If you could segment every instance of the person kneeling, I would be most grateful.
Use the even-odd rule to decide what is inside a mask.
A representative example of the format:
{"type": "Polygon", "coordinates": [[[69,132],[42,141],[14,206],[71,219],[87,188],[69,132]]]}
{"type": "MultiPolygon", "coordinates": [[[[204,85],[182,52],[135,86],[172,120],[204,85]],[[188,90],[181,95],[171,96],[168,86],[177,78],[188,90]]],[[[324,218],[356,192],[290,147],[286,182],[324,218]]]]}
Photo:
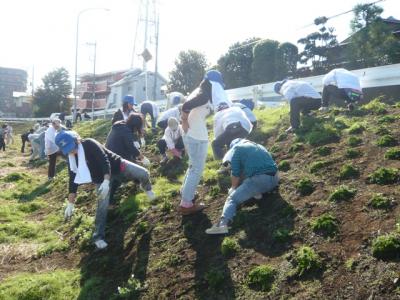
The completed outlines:
{"type": "Polygon", "coordinates": [[[228,233],[228,225],[236,214],[237,206],[247,201],[252,198],[259,198],[260,194],[272,191],[278,185],[279,179],[277,170],[277,166],[270,154],[262,145],[243,139],[236,139],[230,144],[230,149],[227,155],[231,155],[231,165],[232,171],[231,180],[231,184],[225,204],[223,208],[222,215],[218,223],[206,230],[206,234],[224,234],[228,233]],[[241,174],[243,174],[244,179],[241,183],[241,174]]]}
{"type": "Polygon", "coordinates": [[[183,132],[182,128],[179,124],[178,120],[171,116],[168,120],[168,125],[166,129],[162,138],[158,141],[157,146],[162,156],[161,163],[166,163],[168,159],[167,150],[171,153],[173,157],[176,157],[181,160],[184,149],[184,146],[182,138],[183,132]]]}
{"type": "Polygon", "coordinates": [[[64,155],[68,155],[69,181],[69,188],[68,203],[65,212],[65,218],[68,219],[72,217],[78,186],[82,184],[91,183],[95,183],[97,188],[98,198],[98,203],[95,221],[95,230],[93,236],[93,240],[97,249],[105,249],[108,244],[104,241],[105,235],[105,228],[107,216],[107,209],[109,204],[110,190],[110,181],[121,175],[133,181],[138,180],[151,201],[155,198],[149,178],[149,172],[144,168],[124,159],[107,149],[94,139],[89,138],[81,140],[76,133],[62,131],[56,135],[55,142],[64,155]]]}

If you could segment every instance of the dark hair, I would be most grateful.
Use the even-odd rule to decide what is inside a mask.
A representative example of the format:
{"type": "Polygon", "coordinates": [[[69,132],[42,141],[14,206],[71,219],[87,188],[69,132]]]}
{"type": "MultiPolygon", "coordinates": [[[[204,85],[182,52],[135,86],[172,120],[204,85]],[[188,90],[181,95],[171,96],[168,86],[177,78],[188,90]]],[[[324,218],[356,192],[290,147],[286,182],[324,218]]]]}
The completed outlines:
{"type": "Polygon", "coordinates": [[[122,106],[123,110],[123,112],[127,112],[130,111],[130,108],[128,107],[129,103],[125,102],[124,102],[122,106]]]}
{"type": "Polygon", "coordinates": [[[142,114],[138,113],[131,113],[127,119],[126,122],[127,127],[134,131],[136,130],[139,131],[142,129],[144,123],[144,119],[142,114]]]}

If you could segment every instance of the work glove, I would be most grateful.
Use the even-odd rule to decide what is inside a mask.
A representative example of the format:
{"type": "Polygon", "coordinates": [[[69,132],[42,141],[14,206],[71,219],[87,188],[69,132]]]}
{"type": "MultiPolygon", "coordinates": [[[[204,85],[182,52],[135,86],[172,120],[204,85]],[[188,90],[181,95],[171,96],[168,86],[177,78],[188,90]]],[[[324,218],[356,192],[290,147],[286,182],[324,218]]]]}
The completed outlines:
{"type": "Polygon", "coordinates": [[[134,141],[134,146],[137,148],[135,149],[140,149],[140,143],[136,141],[134,141]]]}
{"type": "Polygon", "coordinates": [[[151,162],[150,161],[147,157],[143,156],[142,163],[143,165],[147,167],[150,166],[151,162]]]}
{"type": "Polygon", "coordinates": [[[109,191],[110,187],[110,181],[108,179],[104,179],[102,183],[98,189],[98,193],[101,199],[105,199],[109,191]]]}
{"type": "Polygon", "coordinates": [[[74,204],[70,202],[69,203],[68,201],[67,206],[64,213],[64,218],[65,220],[69,220],[72,217],[74,209],[74,204]]]}
{"type": "Polygon", "coordinates": [[[175,148],[171,150],[172,155],[176,157],[181,158],[182,152],[175,148]]]}
{"type": "Polygon", "coordinates": [[[140,139],[140,142],[143,148],[146,144],[145,141],[145,140],[142,136],[140,139]]]}

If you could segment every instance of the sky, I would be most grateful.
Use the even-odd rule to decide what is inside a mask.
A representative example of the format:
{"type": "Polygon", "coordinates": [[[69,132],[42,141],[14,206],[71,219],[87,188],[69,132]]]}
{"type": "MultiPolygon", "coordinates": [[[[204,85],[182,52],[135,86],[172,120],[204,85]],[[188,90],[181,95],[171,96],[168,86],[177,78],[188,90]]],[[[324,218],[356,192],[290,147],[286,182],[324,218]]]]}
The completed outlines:
{"type": "MultiPolygon", "coordinates": [[[[143,67],[139,56],[144,46],[144,22],[139,22],[135,55],[132,55],[138,17],[140,0],[9,0],[1,2],[0,17],[1,38],[0,57],[0,66],[25,69],[29,75],[29,81],[33,81],[36,89],[45,74],[59,67],[64,67],[69,71],[72,82],[75,74],[75,56],[78,14],[79,15],[78,40],[78,73],[93,73],[94,61],[94,47],[89,44],[96,42],[97,46],[96,59],[96,73],[128,69],[134,56],[134,66],[143,67]],[[95,8],[83,12],[86,8],[95,8]]],[[[254,37],[274,39],[279,41],[296,43],[298,39],[314,31],[317,27],[310,25],[314,19],[321,16],[332,16],[349,10],[358,3],[368,3],[373,0],[302,0],[245,0],[156,0],[160,23],[159,36],[159,71],[164,77],[168,76],[180,51],[191,49],[202,52],[211,64],[215,64],[220,56],[226,53],[230,45],[254,37]]],[[[352,13],[328,21],[328,26],[335,26],[339,41],[345,39],[350,33],[349,25],[352,13]]],[[[378,4],[384,8],[383,17],[393,16],[400,20],[400,0],[387,0],[378,4]]],[[[152,36],[148,46],[153,55],[155,42],[154,34],[156,26],[149,26],[147,35],[152,36]]],[[[153,16],[153,8],[149,9],[149,19],[153,16]]],[[[154,60],[149,64],[148,69],[153,70],[154,60]]],[[[146,16],[143,8],[142,19],[146,16]]]]}

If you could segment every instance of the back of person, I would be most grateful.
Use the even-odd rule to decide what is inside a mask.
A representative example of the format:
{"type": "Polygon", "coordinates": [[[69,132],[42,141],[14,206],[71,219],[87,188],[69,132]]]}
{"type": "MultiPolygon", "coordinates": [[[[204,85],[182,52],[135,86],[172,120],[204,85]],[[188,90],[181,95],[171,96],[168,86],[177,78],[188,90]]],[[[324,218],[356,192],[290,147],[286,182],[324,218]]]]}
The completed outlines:
{"type": "Polygon", "coordinates": [[[132,143],[133,148],[133,137],[132,132],[126,125],[126,121],[119,121],[114,123],[108,136],[105,145],[107,149],[111,151],[125,159],[130,160],[132,159],[131,154],[131,148],[126,147],[125,141],[132,143]]]}
{"type": "Polygon", "coordinates": [[[354,73],[348,71],[348,70],[341,68],[337,69],[334,69],[324,76],[323,81],[324,86],[328,85],[332,85],[336,86],[341,89],[344,88],[354,89],[360,91],[361,91],[361,87],[359,79],[354,73]]]}
{"type": "Polygon", "coordinates": [[[256,121],[257,123],[257,119],[255,115],[249,107],[241,103],[235,103],[234,102],[233,107],[239,107],[246,115],[250,122],[254,124],[256,121]]]}
{"type": "MultiPolygon", "coordinates": [[[[208,140],[208,133],[206,123],[206,119],[208,115],[209,115],[211,111],[211,107],[209,103],[207,103],[200,106],[194,107],[190,112],[188,118],[189,128],[186,135],[198,140],[208,140]]],[[[187,98],[189,102],[192,95],[198,94],[196,90],[187,98]]]]}
{"type": "Polygon", "coordinates": [[[215,114],[214,119],[214,133],[216,138],[231,124],[239,122],[242,128],[246,130],[249,134],[251,131],[253,126],[241,108],[237,107],[230,107],[220,111],[215,114]]]}
{"type": "Polygon", "coordinates": [[[282,86],[281,89],[281,93],[290,103],[292,99],[302,97],[309,98],[313,98],[317,99],[321,98],[321,96],[309,83],[302,81],[287,80],[282,86]]]}

